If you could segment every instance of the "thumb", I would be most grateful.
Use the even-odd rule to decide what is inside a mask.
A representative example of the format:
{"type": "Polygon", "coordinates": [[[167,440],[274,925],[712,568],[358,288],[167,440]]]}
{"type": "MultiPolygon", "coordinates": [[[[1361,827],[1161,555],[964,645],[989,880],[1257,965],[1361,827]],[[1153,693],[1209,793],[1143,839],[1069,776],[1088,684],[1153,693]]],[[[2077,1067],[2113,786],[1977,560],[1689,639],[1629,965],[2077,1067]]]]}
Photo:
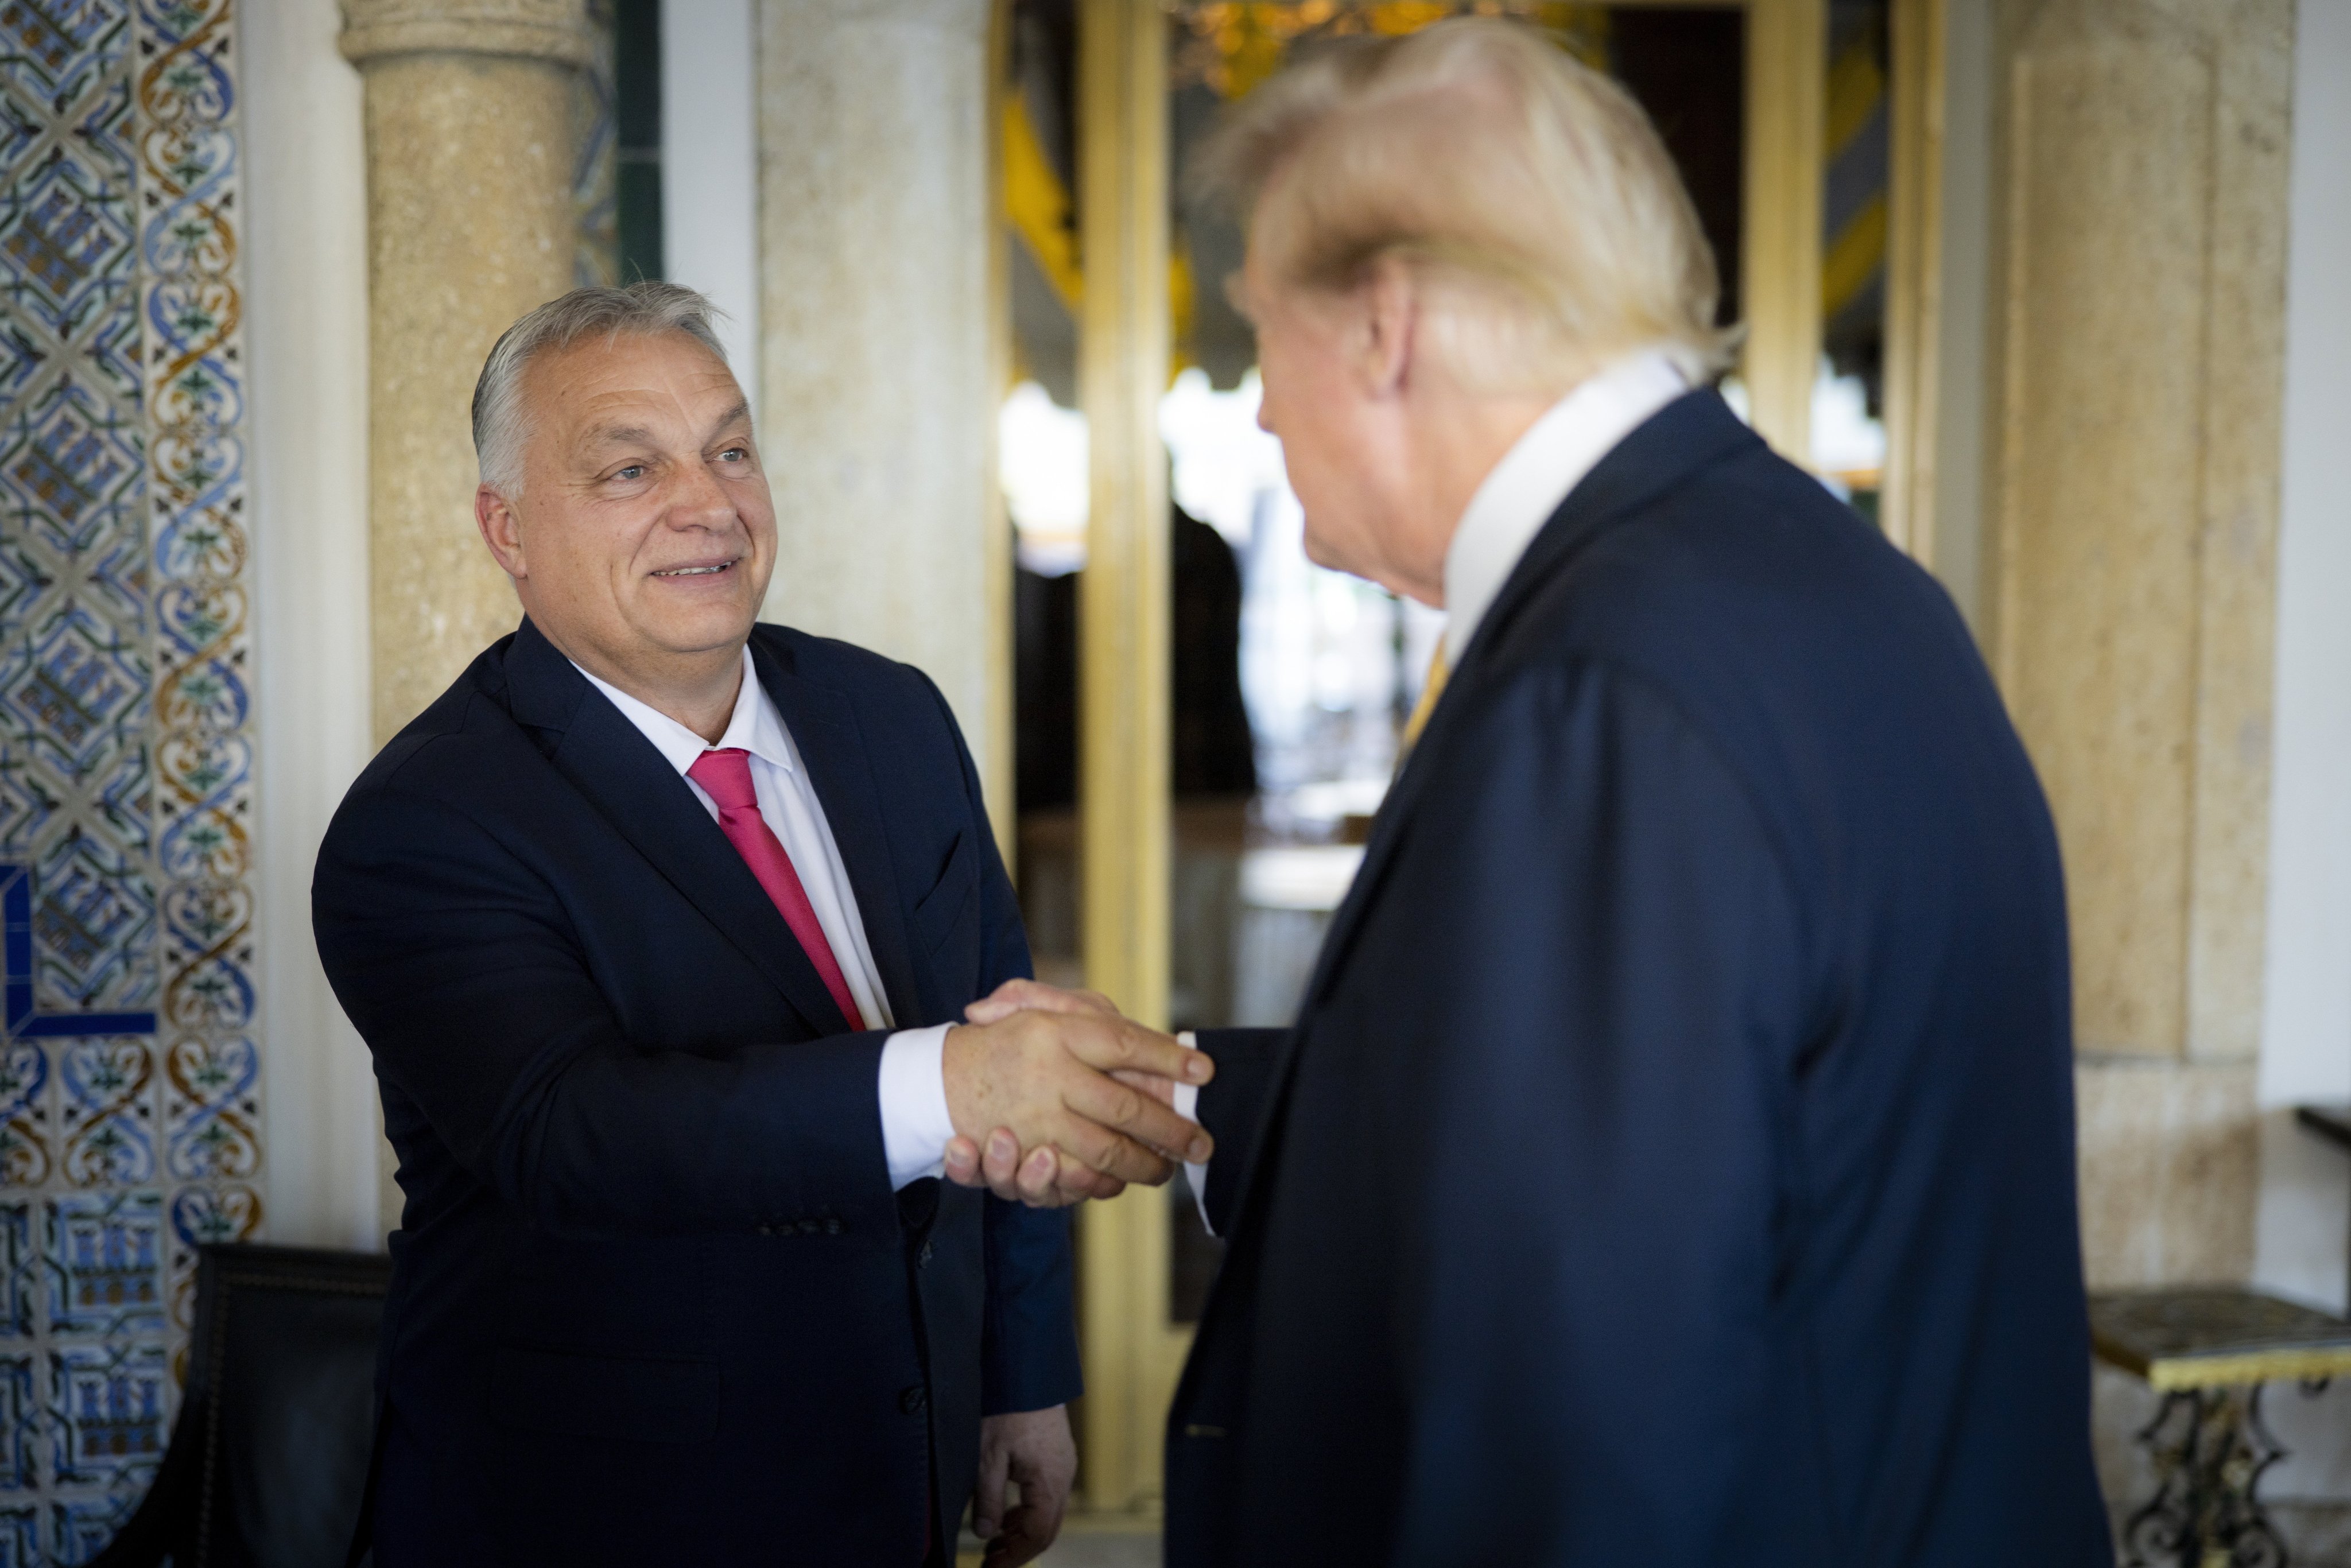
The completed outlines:
{"type": "Polygon", "coordinates": [[[965,1009],[967,1022],[983,1025],[998,1021],[1018,1011],[1028,1010],[1113,1018],[1118,1016],[1116,1008],[1104,997],[1091,990],[1068,990],[1029,979],[1015,978],[1003,983],[987,997],[974,1002],[965,1009]]]}

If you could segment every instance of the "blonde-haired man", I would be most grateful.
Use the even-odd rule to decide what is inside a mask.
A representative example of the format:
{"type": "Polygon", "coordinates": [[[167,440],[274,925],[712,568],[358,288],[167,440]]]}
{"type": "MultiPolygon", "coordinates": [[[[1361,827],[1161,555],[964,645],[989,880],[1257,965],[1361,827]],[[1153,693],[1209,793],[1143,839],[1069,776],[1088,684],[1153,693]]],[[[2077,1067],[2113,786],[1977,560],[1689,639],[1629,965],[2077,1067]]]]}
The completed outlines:
{"type": "MultiPolygon", "coordinates": [[[[1240,298],[1259,326],[1267,426],[1281,436],[1314,556],[1447,610],[1449,677],[1385,805],[1291,1030],[1203,1032],[1214,1082],[1169,1095],[1217,1136],[1204,1205],[1230,1248],[1169,1419],[1166,1490],[1170,1564],[1456,1563],[1691,1568],[2112,1563],[2088,1443],[2087,1339],[2075,1215],[2065,923],[2056,845],[2037,782],[1958,614],[1930,579],[1742,426],[1702,381],[1721,358],[1713,266],[1666,154],[1629,99],[1526,30],[1471,21],[1315,59],[1245,101],[1207,165],[1250,219],[1240,298]]],[[[949,1174],[1036,1201],[1054,1198],[1050,1150],[1018,1167],[995,1136],[988,1152],[950,1145],[949,1174]]],[[[974,1010],[1098,1006],[1018,981],[974,1010]]]]}

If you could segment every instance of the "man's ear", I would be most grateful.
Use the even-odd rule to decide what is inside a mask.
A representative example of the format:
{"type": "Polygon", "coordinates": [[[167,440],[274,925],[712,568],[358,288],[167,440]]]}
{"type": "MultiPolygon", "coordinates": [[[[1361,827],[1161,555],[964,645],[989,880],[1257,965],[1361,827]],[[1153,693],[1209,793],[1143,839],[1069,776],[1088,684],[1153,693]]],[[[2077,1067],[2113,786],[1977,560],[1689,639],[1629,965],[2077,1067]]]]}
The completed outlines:
{"type": "Polygon", "coordinates": [[[1411,268],[1399,257],[1384,256],[1376,260],[1357,289],[1353,302],[1357,319],[1353,324],[1358,370],[1366,392],[1374,396],[1392,396],[1401,391],[1409,380],[1420,321],[1420,292],[1411,268]]]}
{"type": "Polygon", "coordinates": [[[486,484],[478,486],[474,505],[478,531],[496,561],[510,578],[519,580],[528,576],[519,520],[507,499],[486,484]]]}

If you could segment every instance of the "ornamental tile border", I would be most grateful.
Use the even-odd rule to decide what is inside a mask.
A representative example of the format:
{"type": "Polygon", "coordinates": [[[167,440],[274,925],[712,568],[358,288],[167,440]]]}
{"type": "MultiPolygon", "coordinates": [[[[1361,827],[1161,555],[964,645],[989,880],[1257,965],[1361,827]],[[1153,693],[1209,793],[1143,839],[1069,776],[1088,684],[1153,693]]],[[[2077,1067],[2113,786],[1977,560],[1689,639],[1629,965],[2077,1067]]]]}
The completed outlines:
{"type": "Polygon", "coordinates": [[[253,724],[234,0],[0,0],[0,1565],[82,1563],[104,1545],[150,1482],[168,1438],[191,1325],[196,1246],[260,1234],[263,1156],[254,971],[253,724]]]}

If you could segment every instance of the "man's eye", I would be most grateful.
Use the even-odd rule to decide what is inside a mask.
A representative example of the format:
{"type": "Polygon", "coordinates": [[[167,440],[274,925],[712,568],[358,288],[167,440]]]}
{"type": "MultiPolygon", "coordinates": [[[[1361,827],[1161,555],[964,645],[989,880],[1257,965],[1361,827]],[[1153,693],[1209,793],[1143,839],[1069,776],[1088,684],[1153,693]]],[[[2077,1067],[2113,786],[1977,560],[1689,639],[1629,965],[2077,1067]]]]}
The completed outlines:
{"type": "Polygon", "coordinates": [[[728,448],[718,455],[723,461],[741,461],[747,458],[747,451],[740,447],[728,448]]]}
{"type": "Polygon", "coordinates": [[[616,471],[612,476],[616,479],[624,480],[632,480],[642,476],[646,471],[645,466],[642,465],[628,465],[616,471]]]}

